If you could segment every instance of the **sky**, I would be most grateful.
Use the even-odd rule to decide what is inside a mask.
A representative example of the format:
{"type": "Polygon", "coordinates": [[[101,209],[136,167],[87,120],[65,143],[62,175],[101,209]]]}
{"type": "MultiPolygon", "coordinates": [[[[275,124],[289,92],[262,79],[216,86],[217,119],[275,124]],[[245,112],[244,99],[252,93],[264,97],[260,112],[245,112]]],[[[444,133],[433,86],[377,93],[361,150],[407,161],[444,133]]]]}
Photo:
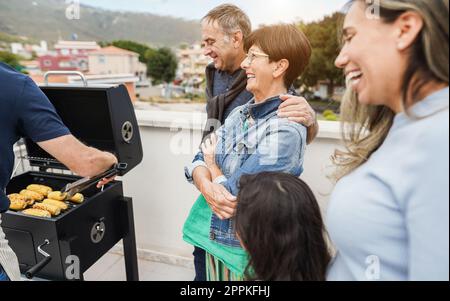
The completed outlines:
{"type": "Polygon", "coordinates": [[[112,0],[79,0],[83,4],[113,10],[119,10],[141,12],[147,12],[162,15],[178,17],[190,20],[199,20],[211,9],[223,3],[232,3],[243,9],[249,16],[254,26],[262,24],[270,24],[282,22],[292,22],[302,20],[307,22],[320,19],[324,16],[340,10],[349,0],[239,0],[229,0],[225,1],[215,0],[112,0]]]}

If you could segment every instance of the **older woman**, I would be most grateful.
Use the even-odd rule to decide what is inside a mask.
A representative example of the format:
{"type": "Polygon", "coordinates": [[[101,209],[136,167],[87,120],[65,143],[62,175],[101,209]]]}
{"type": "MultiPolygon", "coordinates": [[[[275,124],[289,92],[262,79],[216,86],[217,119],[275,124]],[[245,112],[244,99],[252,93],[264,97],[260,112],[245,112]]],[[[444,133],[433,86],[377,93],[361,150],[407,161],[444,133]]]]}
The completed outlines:
{"type": "Polygon", "coordinates": [[[344,152],[336,152],[335,161],[338,167],[336,176],[338,183],[332,195],[328,212],[328,229],[332,240],[337,247],[338,253],[328,272],[328,280],[449,280],[449,91],[448,87],[449,65],[449,1],[397,0],[380,0],[369,6],[365,1],[357,0],[352,2],[344,23],[343,35],[344,45],[335,65],[345,70],[349,89],[348,96],[344,101],[341,109],[348,149],[344,152]]]}
{"type": "MultiPolygon", "coordinates": [[[[247,88],[255,97],[247,104],[235,109],[225,123],[210,140],[206,141],[197,157],[202,159],[193,166],[207,166],[211,173],[211,180],[222,185],[235,197],[239,190],[238,183],[243,174],[256,174],[263,171],[273,171],[289,173],[296,176],[301,175],[306,143],[306,128],[300,124],[277,117],[277,110],[282,102],[279,96],[287,93],[288,89],[302,73],[308,64],[311,54],[311,47],[305,35],[295,25],[277,25],[262,28],[252,33],[246,41],[246,50],[248,54],[241,67],[246,70],[248,79],[247,88]]],[[[236,236],[233,223],[234,209],[225,214],[212,214],[215,210],[207,205],[202,196],[194,206],[184,228],[184,240],[207,251],[207,266],[210,280],[242,279],[248,262],[247,257],[236,236]]],[[[193,170],[187,169],[187,177],[191,177],[193,170]]]]}

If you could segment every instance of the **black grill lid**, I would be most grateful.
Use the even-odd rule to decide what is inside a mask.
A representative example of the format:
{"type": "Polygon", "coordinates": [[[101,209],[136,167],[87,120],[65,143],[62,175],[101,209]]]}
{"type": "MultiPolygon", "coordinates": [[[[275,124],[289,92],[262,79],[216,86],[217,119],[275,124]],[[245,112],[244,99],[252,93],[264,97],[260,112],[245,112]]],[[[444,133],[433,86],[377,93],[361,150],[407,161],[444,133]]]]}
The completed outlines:
{"type": "MultiPolygon", "coordinates": [[[[41,89],[55,107],[58,114],[74,136],[87,145],[105,151],[115,154],[120,162],[128,165],[127,169],[120,173],[121,177],[136,166],[142,161],[143,153],[139,130],[133,106],[127,90],[124,85],[112,86],[83,87],[77,86],[40,86],[41,89]]],[[[31,165],[48,168],[68,169],[66,167],[28,138],[25,140],[28,157],[31,165]]]]}

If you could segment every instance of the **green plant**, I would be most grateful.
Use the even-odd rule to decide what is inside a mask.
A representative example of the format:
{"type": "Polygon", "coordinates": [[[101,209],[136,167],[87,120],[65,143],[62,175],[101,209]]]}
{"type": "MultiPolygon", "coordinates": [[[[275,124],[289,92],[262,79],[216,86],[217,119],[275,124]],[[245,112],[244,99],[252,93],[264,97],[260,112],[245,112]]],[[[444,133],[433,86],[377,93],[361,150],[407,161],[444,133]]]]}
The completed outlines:
{"type": "Polygon", "coordinates": [[[9,52],[4,51],[0,51],[0,62],[2,62],[9,65],[17,70],[21,71],[23,68],[20,64],[19,62],[21,58],[20,57],[9,52]]]}
{"type": "Polygon", "coordinates": [[[143,63],[147,63],[147,59],[146,55],[147,51],[152,50],[154,50],[152,48],[146,45],[132,41],[124,40],[123,40],[112,41],[112,45],[119,48],[124,49],[135,52],[139,54],[139,61],[143,63]]]}
{"type": "Polygon", "coordinates": [[[327,116],[331,115],[335,115],[335,113],[331,110],[327,109],[329,110],[325,110],[322,115],[326,118],[327,116]]]}
{"type": "Polygon", "coordinates": [[[168,83],[174,80],[176,75],[176,71],[178,64],[177,58],[169,48],[161,48],[156,51],[152,49],[147,51],[146,54],[148,69],[147,73],[153,80],[153,84],[168,83]]]}
{"type": "Polygon", "coordinates": [[[309,65],[301,77],[296,84],[299,87],[304,85],[309,88],[315,87],[319,81],[324,81],[328,87],[327,96],[329,99],[333,95],[335,87],[344,84],[344,79],[343,72],[335,66],[334,62],[340,51],[341,47],[339,40],[339,29],[344,16],[338,12],[330,16],[326,16],[321,20],[308,23],[301,22],[299,25],[300,29],[304,32],[310,41],[313,50],[309,65]]]}
{"type": "Polygon", "coordinates": [[[337,115],[333,113],[330,113],[332,114],[328,114],[327,116],[324,116],[327,121],[337,121],[339,120],[337,115]]]}

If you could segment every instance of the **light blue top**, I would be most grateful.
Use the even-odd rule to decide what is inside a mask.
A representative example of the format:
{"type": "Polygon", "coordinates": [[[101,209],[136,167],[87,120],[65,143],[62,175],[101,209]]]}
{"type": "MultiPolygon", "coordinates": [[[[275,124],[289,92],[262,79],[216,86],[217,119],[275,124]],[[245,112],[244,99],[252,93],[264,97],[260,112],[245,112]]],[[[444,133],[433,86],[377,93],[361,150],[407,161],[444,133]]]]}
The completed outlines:
{"type": "Polygon", "coordinates": [[[397,115],[390,133],[381,147],[371,157],[368,162],[340,181],[333,192],[328,213],[327,224],[330,237],[339,252],[328,270],[328,280],[380,280],[384,281],[399,280],[449,280],[449,93],[448,87],[431,95],[411,108],[411,112],[421,119],[413,119],[402,113],[397,115]]]}

